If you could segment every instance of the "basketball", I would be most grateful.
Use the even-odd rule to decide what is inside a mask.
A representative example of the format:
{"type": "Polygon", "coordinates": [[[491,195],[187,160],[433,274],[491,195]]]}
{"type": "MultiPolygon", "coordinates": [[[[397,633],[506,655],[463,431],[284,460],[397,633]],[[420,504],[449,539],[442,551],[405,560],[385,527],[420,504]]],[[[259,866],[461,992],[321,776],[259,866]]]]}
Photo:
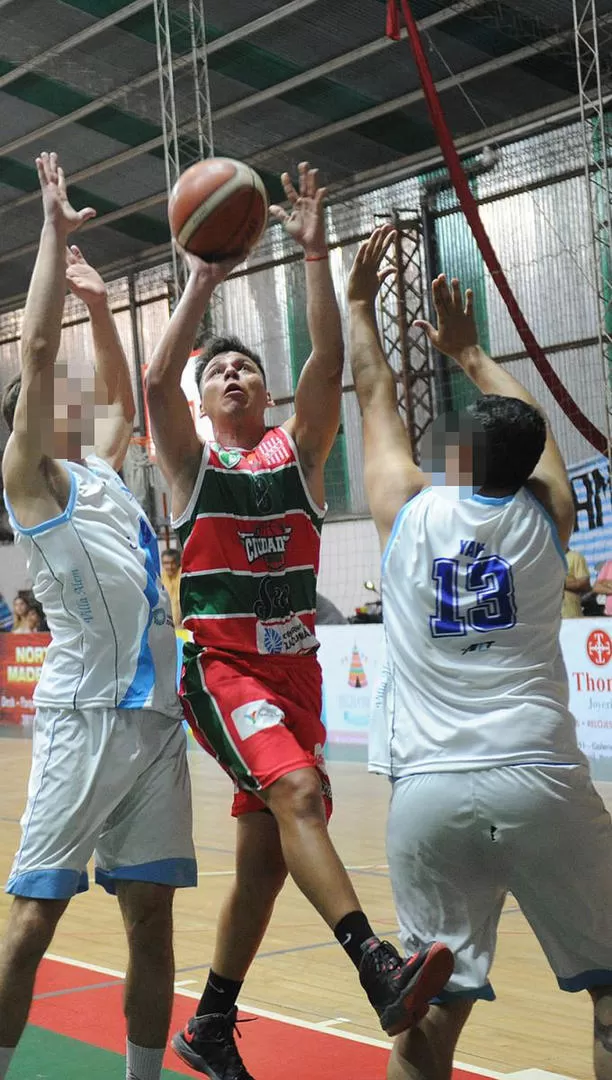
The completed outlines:
{"type": "Polygon", "coordinates": [[[265,186],[257,173],[244,163],[226,158],[210,158],[189,167],[176,183],[169,200],[168,215],[172,235],[182,248],[211,262],[246,254],[258,243],[267,223],[268,203],[265,186]]]}

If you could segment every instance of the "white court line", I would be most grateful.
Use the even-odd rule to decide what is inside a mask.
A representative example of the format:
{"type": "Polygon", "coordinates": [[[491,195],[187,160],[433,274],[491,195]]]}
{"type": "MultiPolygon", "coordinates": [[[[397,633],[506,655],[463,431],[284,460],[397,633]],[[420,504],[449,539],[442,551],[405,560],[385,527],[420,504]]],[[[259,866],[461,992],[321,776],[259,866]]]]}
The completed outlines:
{"type": "MultiPolygon", "coordinates": [[[[258,1016],[305,1029],[326,1033],[330,1036],[388,1049],[392,1044],[388,1041],[342,1031],[330,1026],[322,1028],[323,1023],[328,1025],[340,1022],[350,1022],[342,1018],[320,1022],[309,1022],[247,1004],[240,1007],[246,1011],[258,1016]]],[[[509,1074],[502,1074],[461,1062],[455,1060],[454,1067],[495,1080],[571,1080],[573,1079],[535,1069],[529,1069],[509,1074]]],[[[126,973],[49,953],[45,953],[47,959],[85,970],[99,973],[118,978],[124,978],[126,973]]],[[[197,999],[201,997],[200,992],[187,990],[181,987],[177,992],[181,996],[197,999]]]]}
{"type": "MultiPolygon", "coordinates": [[[[391,1042],[352,1033],[335,1030],[331,1025],[344,1022],[352,1022],[347,1018],[339,1018],[316,1022],[305,1021],[251,1005],[243,1005],[244,1010],[261,1017],[309,1030],[319,1031],[323,1030],[331,1036],[388,1049],[391,1042]]],[[[536,1069],[530,1069],[508,1074],[501,1074],[469,1064],[455,1061],[454,1066],[477,1075],[489,1077],[493,1080],[573,1080],[570,1078],[536,1069]]],[[[125,973],[112,969],[79,961],[47,952],[46,958],[66,965],[107,975],[121,979],[125,978],[125,973]]],[[[200,999],[201,993],[184,989],[185,984],[196,980],[185,980],[180,983],[175,984],[180,995],[196,999],[200,999]]]]}
{"type": "Polygon", "coordinates": [[[204,877],[235,876],[235,869],[230,870],[208,871],[199,871],[197,875],[199,877],[197,878],[204,877]]]}

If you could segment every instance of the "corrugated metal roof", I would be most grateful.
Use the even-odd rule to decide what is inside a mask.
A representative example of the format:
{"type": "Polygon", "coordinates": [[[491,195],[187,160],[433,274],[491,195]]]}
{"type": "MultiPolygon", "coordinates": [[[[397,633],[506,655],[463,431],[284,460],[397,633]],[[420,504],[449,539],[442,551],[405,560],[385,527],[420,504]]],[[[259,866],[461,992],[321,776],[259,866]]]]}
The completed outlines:
{"type": "MultiPolygon", "coordinates": [[[[135,265],[158,246],[160,261],[168,256],[164,165],[153,3],[142,0],[11,0],[3,6],[0,64],[0,307],[13,306],[26,289],[41,221],[33,158],[42,148],[60,151],[77,202],[92,201],[100,216],[83,237],[89,254],[103,268],[133,258],[135,265]]],[[[316,164],[334,196],[356,178],[375,174],[374,184],[422,159],[433,165],[438,150],[407,43],[392,44],[385,39],[385,0],[207,0],[205,6],[209,47],[209,84],[216,152],[254,161],[278,199],[279,188],[272,175],[306,157],[316,164]],[[260,19],[274,15],[263,27],[260,19]]],[[[570,4],[562,0],[413,0],[411,7],[420,24],[427,53],[454,135],[487,142],[490,127],[516,128],[535,109],[546,109],[551,117],[577,103],[570,4]]],[[[194,116],[189,71],[185,63],[175,78],[180,121],[194,116]]],[[[186,56],[186,0],[174,0],[170,5],[177,56],[186,56]]],[[[612,0],[598,0],[602,32],[607,39],[612,25],[612,0]]]]}

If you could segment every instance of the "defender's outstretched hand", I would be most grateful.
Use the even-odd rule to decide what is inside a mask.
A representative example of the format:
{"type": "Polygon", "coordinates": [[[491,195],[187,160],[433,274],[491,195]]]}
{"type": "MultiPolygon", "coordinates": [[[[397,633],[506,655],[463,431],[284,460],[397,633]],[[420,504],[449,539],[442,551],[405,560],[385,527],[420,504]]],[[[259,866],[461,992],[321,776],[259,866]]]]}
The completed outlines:
{"type": "Polygon", "coordinates": [[[35,159],[42,196],[45,220],[66,235],[78,229],[88,220],[96,216],[96,212],[91,206],[78,211],[73,208],[67,196],[65,176],[63,170],[59,164],[57,154],[44,152],[35,159]]]}
{"type": "Polygon", "coordinates": [[[74,244],[66,249],[66,279],[69,290],[90,307],[106,299],[107,293],[106,286],[98,271],[87,262],[79,248],[74,244]]]}
{"type": "Polygon", "coordinates": [[[326,189],[318,185],[318,169],[311,169],[308,162],[301,162],[298,167],[299,179],[299,193],[295,188],[290,177],[286,172],[281,175],[281,181],[287,198],[291,205],[291,213],[276,204],[269,206],[270,214],[282,222],[286,230],[293,239],[304,248],[307,256],[327,255],[323,202],[326,195],[326,189]]]}
{"type": "Polygon", "coordinates": [[[467,288],[464,301],[459,281],[454,277],[451,281],[450,289],[445,275],[441,274],[433,281],[432,288],[433,301],[438,323],[437,329],[425,320],[415,320],[414,325],[423,329],[436,349],[461,363],[464,351],[478,346],[478,335],[473,310],[473,291],[467,288]]]}
{"type": "Polygon", "coordinates": [[[367,302],[373,302],[383,281],[395,271],[394,267],[387,267],[381,271],[379,267],[395,235],[395,230],[392,225],[386,224],[375,229],[367,240],[361,244],[354,261],[348,281],[348,303],[367,302]]]}

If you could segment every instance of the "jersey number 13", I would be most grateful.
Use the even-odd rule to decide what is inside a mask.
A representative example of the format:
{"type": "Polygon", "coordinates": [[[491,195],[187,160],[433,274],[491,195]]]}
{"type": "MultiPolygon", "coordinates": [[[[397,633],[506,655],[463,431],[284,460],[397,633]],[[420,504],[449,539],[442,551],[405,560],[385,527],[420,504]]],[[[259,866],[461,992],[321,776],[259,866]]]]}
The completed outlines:
{"type": "Polygon", "coordinates": [[[436,614],[429,617],[430,631],[434,638],[467,635],[468,628],[483,633],[512,628],[517,620],[512,569],[509,563],[500,556],[490,555],[462,567],[457,559],[441,558],[433,560],[432,579],[436,584],[436,614]],[[459,615],[459,597],[464,590],[474,595],[474,603],[465,610],[465,615],[459,615]]]}

